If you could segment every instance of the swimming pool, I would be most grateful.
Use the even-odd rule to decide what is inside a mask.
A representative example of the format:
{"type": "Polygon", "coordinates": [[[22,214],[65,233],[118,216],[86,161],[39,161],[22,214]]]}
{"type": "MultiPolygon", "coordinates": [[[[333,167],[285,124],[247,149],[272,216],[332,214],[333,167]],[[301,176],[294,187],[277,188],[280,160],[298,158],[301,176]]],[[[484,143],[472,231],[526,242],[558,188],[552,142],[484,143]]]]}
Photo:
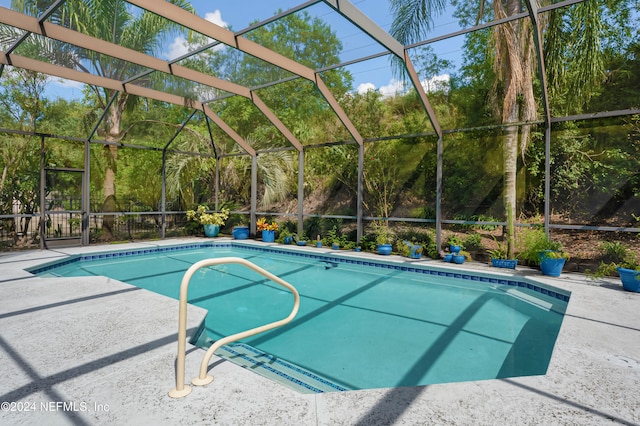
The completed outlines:
{"type": "MultiPolygon", "coordinates": [[[[205,243],[79,256],[35,268],[30,271],[43,276],[103,275],[176,298],[184,271],[195,262],[204,258],[234,256],[245,258],[296,286],[302,298],[300,312],[291,324],[223,348],[218,354],[262,374],[294,383],[299,390],[313,392],[418,385],[545,374],[569,298],[568,292],[505,274],[480,274],[450,268],[368,260],[347,255],[233,242],[229,243],[205,243]]],[[[209,310],[200,342],[207,344],[220,337],[285,317],[292,306],[292,296],[254,272],[234,264],[205,269],[195,275],[190,284],[189,302],[209,310]]]]}

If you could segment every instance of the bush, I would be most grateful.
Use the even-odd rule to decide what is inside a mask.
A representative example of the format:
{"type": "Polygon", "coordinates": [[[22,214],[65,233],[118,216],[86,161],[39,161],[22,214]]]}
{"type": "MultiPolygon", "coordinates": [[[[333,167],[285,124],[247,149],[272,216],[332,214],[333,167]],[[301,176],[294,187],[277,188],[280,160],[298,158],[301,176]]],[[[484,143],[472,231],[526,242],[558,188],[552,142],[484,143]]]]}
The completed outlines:
{"type": "Polygon", "coordinates": [[[532,265],[539,265],[540,261],[538,252],[546,250],[558,251],[562,250],[562,245],[560,242],[549,239],[542,228],[524,229],[519,236],[517,246],[518,246],[516,258],[523,262],[532,265]]]}
{"type": "Polygon", "coordinates": [[[408,240],[414,244],[423,246],[423,254],[431,258],[435,259],[439,258],[439,251],[436,246],[435,239],[435,233],[430,230],[421,230],[410,229],[398,232],[397,236],[400,242],[404,240],[408,240]]]}
{"type": "Polygon", "coordinates": [[[598,278],[606,276],[617,276],[617,267],[621,267],[629,269],[640,269],[640,261],[636,253],[629,249],[629,247],[623,243],[619,242],[607,242],[602,243],[600,249],[603,254],[604,259],[600,264],[597,270],[593,272],[589,270],[584,271],[588,274],[598,278]]]}
{"type": "Polygon", "coordinates": [[[466,250],[469,251],[480,250],[484,249],[482,242],[482,236],[477,233],[471,233],[465,238],[463,244],[466,250]]]}
{"type": "Polygon", "coordinates": [[[623,263],[630,253],[630,249],[624,243],[618,242],[612,242],[606,241],[601,244],[600,249],[603,254],[603,262],[608,263],[623,263]]]}

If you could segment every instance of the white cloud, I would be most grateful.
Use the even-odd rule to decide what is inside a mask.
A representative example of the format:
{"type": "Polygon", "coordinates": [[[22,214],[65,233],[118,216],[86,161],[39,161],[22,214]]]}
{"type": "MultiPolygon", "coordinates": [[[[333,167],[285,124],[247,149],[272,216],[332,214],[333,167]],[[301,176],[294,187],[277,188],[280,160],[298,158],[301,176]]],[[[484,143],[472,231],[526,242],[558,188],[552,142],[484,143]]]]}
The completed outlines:
{"type": "Polygon", "coordinates": [[[373,83],[367,82],[368,83],[363,83],[358,86],[356,90],[358,94],[364,94],[369,91],[375,91],[376,89],[375,85],[373,83]]]}
{"type": "Polygon", "coordinates": [[[228,23],[222,19],[221,13],[220,10],[215,10],[214,12],[210,12],[206,13],[204,19],[208,21],[218,25],[224,28],[228,28],[228,23]]]}
{"type": "Polygon", "coordinates": [[[51,99],[55,99],[59,98],[64,99],[79,99],[83,97],[83,93],[82,92],[85,86],[84,84],[79,82],[60,78],[58,77],[49,77],[47,80],[46,96],[51,99]]]}
{"type": "Polygon", "coordinates": [[[167,59],[172,60],[188,53],[189,49],[187,40],[182,36],[177,36],[169,46],[169,51],[164,54],[167,59]]]}
{"type": "Polygon", "coordinates": [[[388,85],[382,86],[379,88],[379,92],[381,93],[383,97],[391,97],[400,94],[405,91],[404,83],[396,79],[392,79],[388,85]]]}
{"type": "MultiPolygon", "coordinates": [[[[376,89],[375,84],[368,82],[359,84],[356,89],[356,92],[360,94],[364,94],[368,91],[373,90],[377,90],[384,98],[396,96],[404,93],[407,89],[406,85],[401,81],[395,79],[391,79],[388,84],[376,89]]],[[[439,91],[448,92],[450,85],[450,74],[443,74],[421,81],[421,84],[425,92],[429,93],[439,91]]]]}
{"type": "MultiPolygon", "coordinates": [[[[182,36],[177,36],[169,46],[169,51],[165,52],[163,56],[169,60],[172,60],[186,54],[191,50],[195,49],[205,44],[213,42],[213,40],[207,37],[205,43],[191,44],[182,36]]],[[[204,19],[224,28],[228,28],[228,23],[222,19],[220,10],[216,10],[213,12],[209,12],[205,14],[204,19]]],[[[225,46],[221,45],[215,49],[223,48],[225,46]]]]}
{"type": "Polygon", "coordinates": [[[442,74],[444,75],[435,76],[427,80],[422,80],[421,84],[426,93],[430,93],[428,92],[442,91],[446,93],[449,91],[450,83],[450,74],[442,74]]]}
{"type": "Polygon", "coordinates": [[[65,87],[66,88],[77,89],[82,90],[84,86],[84,83],[79,82],[56,77],[49,77],[48,81],[59,86],[65,87]]]}

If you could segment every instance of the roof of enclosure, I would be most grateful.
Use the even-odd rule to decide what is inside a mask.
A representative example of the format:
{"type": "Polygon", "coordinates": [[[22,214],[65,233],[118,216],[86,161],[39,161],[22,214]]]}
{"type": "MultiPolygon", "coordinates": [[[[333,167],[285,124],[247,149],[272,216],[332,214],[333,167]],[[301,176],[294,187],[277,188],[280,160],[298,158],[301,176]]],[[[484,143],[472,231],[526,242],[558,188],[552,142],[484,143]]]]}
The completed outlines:
{"type": "MultiPolygon", "coordinates": [[[[442,137],[442,131],[411,58],[411,50],[422,45],[461,36],[470,31],[501,24],[510,20],[527,18],[528,12],[465,29],[456,28],[455,32],[439,35],[410,46],[403,46],[387,32],[391,24],[390,12],[386,14],[387,22],[376,22],[367,16],[375,8],[388,8],[388,1],[359,1],[356,6],[347,0],[314,0],[303,2],[294,0],[277,2],[269,16],[252,16],[256,23],[240,30],[232,31],[233,21],[227,26],[213,22],[209,16],[198,16],[202,11],[186,10],[168,2],[153,0],[128,0],[129,13],[141,15],[147,10],[159,21],[171,22],[206,41],[198,46],[191,46],[188,53],[169,59],[125,47],[120,43],[94,37],[83,31],[81,25],[71,25],[55,13],[64,5],[81,4],[79,0],[38,2],[41,8],[36,16],[29,16],[0,6],[0,25],[13,31],[14,37],[0,39],[0,70],[5,66],[17,67],[112,90],[116,93],[125,93],[178,105],[199,111],[222,130],[249,155],[256,155],[256,149],[222,119],[216,108],[216,101],[233,96],[241,97],[254,105],[278,131],[291,147],[300,151],[304,145],[274,112],[274,108],[263,101],[258,92],[262,89],[286,84],[293,80],[303,80],[313,85],[341,123],[352,141],[362,146],[364,139],[326,83],[322,74],[330,70],[349,67],[354,64],[371,63],[372,68],[378,67],[382,58],[386,68],[391,67],[390,57],[399,59],[413,88],[417,92],[433,130],[438,137],[442,137]],[[339,38],[344,42],[348,39],[349,49],[344,51],[338,61],[318,67],[304,65],[309,59],[270,49],[251,40],[247,34],[287,16],[304,12],[327,22],[340,22],[339,38]],[[207,50],[220,49],[222,45],[236,50],[240,55],[248,55],[279,71],[278,78],[249,87],[230,80],[217,77],[215,70],[197,70],[189,66],[189,60],[207,50]],[[80,63],[63,59],[68,46],[111,58],[120,70],[118,77],[103,75],[89,63],[80,63]],[[59,45],[60,58],[38,58],[23,47],[31,37],[42,43],[55,43],[59,45]],[[189,91],[189,96],[182,95],[174,89],[176,82],[185,82],[199,89],[189,91]],[[150,84],[149,74],[163,77],[164,84],[150,84]],[[46,10],[41,7],[43,3],[48,4],[46,10]]],[[[108,19],[118,22],[113,10],[103,9],[108,19]]],[[[242,6],[248,15],[252,15],[251,2],[243,2],[242,6]]],[[[581,0],[569,0],[552,6],[553,8],[577,3],[581,0]]]]}

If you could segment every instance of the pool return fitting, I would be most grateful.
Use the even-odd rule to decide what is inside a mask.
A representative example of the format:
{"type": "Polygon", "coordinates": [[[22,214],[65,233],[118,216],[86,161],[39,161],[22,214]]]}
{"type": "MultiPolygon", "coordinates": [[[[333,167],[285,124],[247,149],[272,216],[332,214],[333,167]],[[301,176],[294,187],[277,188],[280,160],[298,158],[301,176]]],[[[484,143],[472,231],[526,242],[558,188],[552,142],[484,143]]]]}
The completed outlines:
{"type": "Polygon", "coordinates": [[[210,383],[213,379],[212,375],[207,375],[208,364],[215,351],[226,344],[276,328],[289,323],[296,315],[299,309],[300,301],[299,293],[292,285],[245,259],[236,257],[226,257],[201,260],[192,265],[186,272],[182,280],[180,289],[179,310],[178,349],[176,367],[176,387],[167,394],[173,398],[181,398],[191,393],[191,386],[185,385],[186,341],[186,324],[188,288],[190,280],[196,271],[204,267],[222,264],[240,264],[249,268],[291,291],[294,297],[294,305],[292,311],[286,318],[258,327],[228,336],[218,340],[208,349],[204,356],[200,366],[199,376],[192,380],[192,385],[203,386],[210,383]]]}

